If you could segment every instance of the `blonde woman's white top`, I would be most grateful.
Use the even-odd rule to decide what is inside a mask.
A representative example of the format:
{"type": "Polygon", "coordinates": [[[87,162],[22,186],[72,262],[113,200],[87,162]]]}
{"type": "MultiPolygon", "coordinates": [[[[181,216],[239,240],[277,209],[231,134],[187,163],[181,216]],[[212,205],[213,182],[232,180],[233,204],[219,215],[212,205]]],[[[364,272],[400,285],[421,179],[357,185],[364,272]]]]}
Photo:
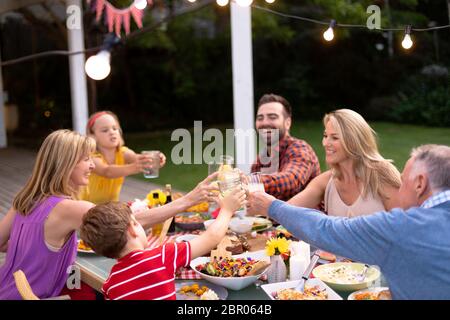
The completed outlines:
{"type": "Polygon", "coordinates": [[[354,203],[350,205],[345,204],[341,198],[336,188],[335,183],[333,178],[330,178],[325,191],[324,203],[325,207],[325,211],[331,216],[350,217],[348,218],[365,215],[369,215],[376,212],[386,210],[381,199],[378,195],[374,195],[370,193],[364,198],[361,194],[354,203]]]}

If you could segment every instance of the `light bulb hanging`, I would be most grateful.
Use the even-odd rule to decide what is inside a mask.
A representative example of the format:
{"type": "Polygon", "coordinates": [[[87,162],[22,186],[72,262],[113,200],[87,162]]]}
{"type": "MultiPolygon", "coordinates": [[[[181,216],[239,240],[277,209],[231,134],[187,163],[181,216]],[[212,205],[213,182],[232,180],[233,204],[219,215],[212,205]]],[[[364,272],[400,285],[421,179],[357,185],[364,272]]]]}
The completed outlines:
{"type": "Polygon", "coordinates": [[[271,4],[275,2],[275,0],[265,0],[265,2],[271,4]]]}
{"type": "Polygon", "coordinates": [[[134,5],[137,9],[142,10],[146,8],[147,4],[147,0],[135,0],[134,3],[134,5]]]}
{"type": "Polygon", "coordinates": [[[87,75],[91,78],[95,80],[102,80],[106,78],[110,73],[111,69],[110,62],[112,48],[120,42],[120,40],[115,34],[111,33],[106,36],[104,40],[103,44],[100,50],[97,54],[92,56],[88,58],[85,64],[85,71],[87,75]]]}
{"type": "Polygon", "coordinates": [[[110,61],[110,52],[106,51],[107,50],[103,50],[96,54],[92,56],[86,61],[85,66],[85,70],[88,76],[94,80],[102,80],[106,78],[109,74],[111,70],[110,61]]]}
{"type": "Polygon", "coordinates": [[[333,29],[336,25],[336,21],[335,20],[331,20],[329,27],[323,34],[323,36],[326,41],[332,41],[334,38],[334,33],[333,29]]]}
{"type": "Polygon", "coordinates": [[[411,29],[412,29],[411,25],[408,25],[405,30],[405,35],[402,42],[402,47],[407,50],[409,49],[413,46],[413,42],[411,38],[411,29]]]}
{"type": "Polygon", "coordinates": [[[229,2],[229,0],[216,0],[216,3],[220,6],[226,6],[229,2]]]}

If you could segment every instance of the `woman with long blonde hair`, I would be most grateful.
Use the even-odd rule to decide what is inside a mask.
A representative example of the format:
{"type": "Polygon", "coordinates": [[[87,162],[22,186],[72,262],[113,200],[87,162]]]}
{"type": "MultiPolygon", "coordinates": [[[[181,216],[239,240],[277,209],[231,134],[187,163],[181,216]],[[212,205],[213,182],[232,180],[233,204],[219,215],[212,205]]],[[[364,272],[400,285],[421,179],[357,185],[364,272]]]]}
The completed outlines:
{"type": "Polygon", "coordinates": [[[329,215],[351,217],[370,214],[378,211],[389,210],[396,206],[396,197],[401,181],[399,172],[390,160],[383,158],[379,153],[375,131],[369,125],[360,114],[348,109],[340,109],[324,115],[323,122],[325,128],[322,143],[325,150],[327,164],[330,169],[312,180],[304,190],[287,202],[297,206],[315,208],[324,200],[325,210],[329,215]]]}
{"type": "MultiPolygon", "coordinates": [[[[41,299],[59,295],[65,286],[71,267],[75,260],[77,249],[77,241],[76,230],[81,226],[83,217],[94,204],[87,201],[77,200],[79,188],[88,184],[90,175],[95,166],[91,156],[95,148],[95,140],[69,130],[59,130],[50,134],[43,143],[38,153],[32,174],[25,186],[14,198],[12,207],[0,222],[0,248],[7,248],[6,260],[0,271],[0,300],[11,299],[21,299],[14,282],[13,273],[18,270],[23,270],[35,294],[41,299]]],[[[136,214],[136,218],[146,227],[159,223],[200,202],[208,200],[210,180],[216,177],[212,175],[203,181],[191,192],[167,205],[136,214]]]]}

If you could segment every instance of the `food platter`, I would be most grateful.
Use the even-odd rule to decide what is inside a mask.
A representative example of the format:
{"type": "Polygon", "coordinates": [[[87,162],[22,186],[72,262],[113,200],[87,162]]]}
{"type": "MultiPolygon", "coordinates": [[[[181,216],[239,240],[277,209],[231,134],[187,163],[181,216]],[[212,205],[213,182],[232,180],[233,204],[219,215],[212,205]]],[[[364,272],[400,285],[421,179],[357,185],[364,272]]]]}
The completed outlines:
{"type": "MultiPolygon", "coordinates": [[[[281,282],[263,285],[261,287],[271,300],[277,300],[276,293],[282,290],[287,289],[293,289],[298,285],[300,280],[293,281],[281,282]]],[[[342,300],[342,298],[328,286],[323,282],[319,279],[313,278],[307,281],[304,288],[312,287],[316,287],[326,293],[326,299],[321,300],[342,300]]],[[[316,300],[314,299],[306,299],[309,300],[316,300]]],[[[319,300],[321,299],[316,299],[319,300]]]]}
{"type": "Polygon", "coordinates": [[[86,249],[86,248],[85,244],[84,246],[81,239],[78,239],[77,242],[77,251],[83,253],[95,254],[95,252],[91,249],[86,249]]]}
{"type": "Polygon", "coordinates": [[[191,287],[198,283],[199,288],[206,287],[210,289],[216,293],[220,300],[225,300],[228,296],[228,290],[222,286],[211,283],[204,280],[197,280],[193,281],[189,281],[177,282],[175,283],[176,287],[176,300],[200,300],[200,296],[191,291],[183,293],[182,288],[185,287],[191,287]]]}
{"type": "Polygon", "coordinates": [[[177,214],[175,217],[175,226],[183,230],[191,230],[204,229],[204,221],[209,219],[210,218],[207,214],[207,213],[184,212],[184,213],[177,214]]]}
{"type": "Polygon", "coordinates": [[[348,300],[390,300],[392,299],[390,295],[389,288],[387,287],[373,287],[371,288],[365,289],[357,291],[352,293],[348,296],[348,300]]]}
{"type": "Polygon", "coordinates": [[[272,227],[273,225],[273,224],[269,219],[262,217],[254,217],[252,229],[252,231],[256,231],[259,232],[264,231],[272,227]]]}

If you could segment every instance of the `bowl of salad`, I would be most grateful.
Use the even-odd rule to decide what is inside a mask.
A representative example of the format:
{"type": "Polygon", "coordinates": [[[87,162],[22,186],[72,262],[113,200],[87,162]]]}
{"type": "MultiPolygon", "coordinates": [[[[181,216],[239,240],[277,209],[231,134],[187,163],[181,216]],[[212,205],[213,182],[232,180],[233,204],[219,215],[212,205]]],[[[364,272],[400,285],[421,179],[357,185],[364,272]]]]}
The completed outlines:
{"type": "Polygon", "coordinates": [[[211,261],[211,257],[200,257],[191,261],[190,267],[199,275],[204,279],[210,282],[232,290],[240,290],[254,283],[266,272],[269,265],[269,259],[262,250],[256,252],[246,253],[226,258],[218,259],[211,261]]]}

